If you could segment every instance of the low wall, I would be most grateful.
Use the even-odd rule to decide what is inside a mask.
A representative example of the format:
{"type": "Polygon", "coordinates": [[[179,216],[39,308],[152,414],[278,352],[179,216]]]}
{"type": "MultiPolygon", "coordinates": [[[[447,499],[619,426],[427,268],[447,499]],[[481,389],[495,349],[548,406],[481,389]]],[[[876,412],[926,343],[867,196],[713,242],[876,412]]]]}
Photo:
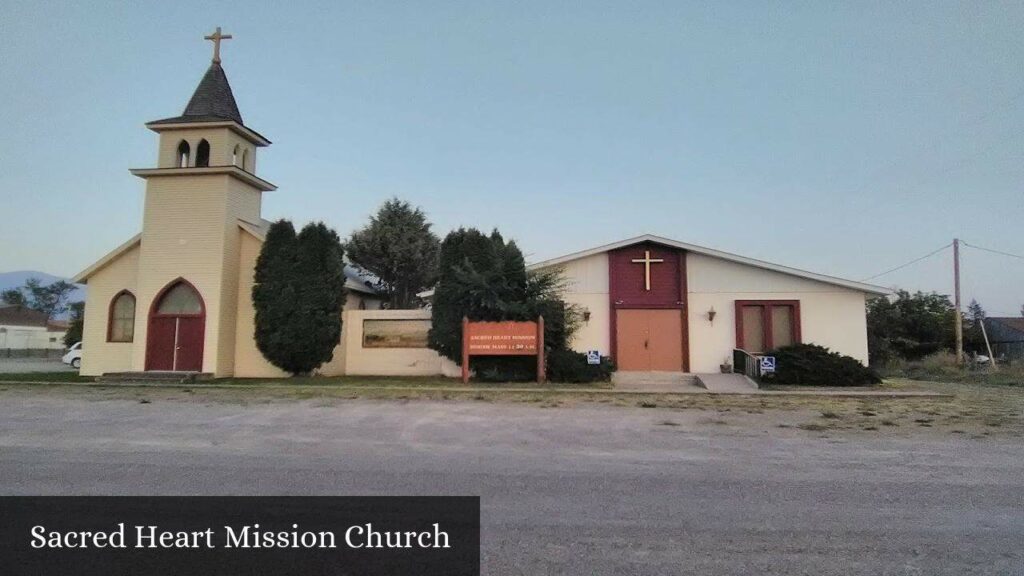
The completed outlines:
{"type": "Polygon", "coordinates": [[[62,358],[65,352],[64,348],[56,349],[34,348],[27,349],[23,348],[0,348],[0,358],[39,358],[58,359],[62,358]]]}
{"type": "Polygon", "coordinates": [[[457,365],[426,346],[426,332],[429,328],[431,315],[429,310],[349,310],[342,313],[343,325],[341,344],[335,352],[335,359],[320,370],[325,375],[408,376],[457,376],[462,373],[457,365]]]}

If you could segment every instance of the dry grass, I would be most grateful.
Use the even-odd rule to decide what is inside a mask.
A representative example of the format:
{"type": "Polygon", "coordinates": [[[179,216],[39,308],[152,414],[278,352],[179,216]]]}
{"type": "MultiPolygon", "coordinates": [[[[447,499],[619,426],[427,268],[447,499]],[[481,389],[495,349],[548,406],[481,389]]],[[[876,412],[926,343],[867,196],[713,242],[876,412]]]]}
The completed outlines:
{"type": "MultiPolygon", "coordinates": [[[[953,434],[974,437],[1024,437],[1024,387],[988,384],[967,384],[951,382],[926,382],[903,379],[887,380],[881,390],[924,390],[956,395],[942,398],[909,398],[684,394],[646,395],[607,393],[587,393],[572,387],[553,387],[543,390],[517,391],[499,385],[462,387],[444,379],[445,390],[431,389],[439,379],[391,379],[392,385],[385,385],[376,379],[347,379],[343,385],[322,383],[261,386],[238,384],[214,387],[143,387],[10,384],[0,383],[0,402],[4,396],[21,394],[73,396],[91,400],[169,401],[247,405],[292,401],[313,401],[317,407],[329,407],[354,400],[524,403],[545,408],[569,408],[580,405],[598,405],[686,412],[693,411],[707,412],[694,419],[702,425],[721,427],[787,428],[828,435],[845,434],[953,434]],[[727,422],[721,415],[733,414],[727,422]]],[[[665,414],[658,416],[659,421],[673,421],[665,414]]]]}
{"type": "Polygon", "coordinates": [[[954,354],[944,352],[929,356],[917,361],[895,361],[879,371],[887,378],[900,378],[936,382],[949,382],[986,385],[1024,387],[1024,363],[1001,365],[994,369],[990,366],[978,365],[962,368],[957,366],[954,354]]]}

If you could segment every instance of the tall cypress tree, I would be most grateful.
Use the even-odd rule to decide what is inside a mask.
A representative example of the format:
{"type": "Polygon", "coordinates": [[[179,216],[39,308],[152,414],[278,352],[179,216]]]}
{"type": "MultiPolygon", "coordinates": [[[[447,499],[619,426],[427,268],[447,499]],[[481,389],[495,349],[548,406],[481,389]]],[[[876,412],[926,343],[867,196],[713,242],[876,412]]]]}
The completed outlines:
{"type": "MultiPolygon", "coordinates": [[[[439,277],[432,303],[432,323],[427,344],[442,355],[461,363],[462,331],[461,326],[463,315],[478,307],[471,306],[472,296],[465,288],[465,274],[491,272],[499,261],[493,244],[489,238],[475,229],[460,228],[448,234],[441,245],[439,260],[439,277]]],[[[474,316],[473,319],[484,319],[474,316]]]]}
{"type": "Polygon", "coordinates": [[[309,224],[297,235],[290,221],[282,220],[271,225],[257,261],[252,295],[255,311],[255,337],[258,349],[274,365],[292,374],[304,374],[331,360],[334,348],[340,340],[341,326],[341,311],[345,301],[343,251],[337,234],[321,223],[309,224]]]}

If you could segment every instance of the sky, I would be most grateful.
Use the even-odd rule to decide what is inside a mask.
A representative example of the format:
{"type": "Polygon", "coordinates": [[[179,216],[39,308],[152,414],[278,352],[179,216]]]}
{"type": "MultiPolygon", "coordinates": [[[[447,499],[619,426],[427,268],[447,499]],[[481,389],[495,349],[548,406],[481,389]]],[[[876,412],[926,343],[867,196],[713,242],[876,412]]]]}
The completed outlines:
{"type": "MultiPolygon", "coordinates": [[[[213,46],[202,39],[218,25],[235,37],[224,43],[221,57],[246,124],[274,142],[259,152],[258,174],[280,187],[264,196],[265,219],[322,220],[346,237],[391,196],[425,209],[439,235],[459,226],[499,229],[535,261],[647,233],[860,281],[961,239],[972,245],[1024,256],[1024,4],[1017,2],[457,2],[53,2],[0,0],[0,238],[0,272],[27,269],[72,276],[139,231],[145,185],[127,169],[155,166],[157,137],[142,124],[180,113],[209,64],[213,46]]],[[[1024,302],[1024,259],[963,248],[964,304],[976,297],[991,315],[1018,315],[1024,302]]],[[[871,281],[885,286],[952,293],[952,259],[949,250],[871,281]]]]}

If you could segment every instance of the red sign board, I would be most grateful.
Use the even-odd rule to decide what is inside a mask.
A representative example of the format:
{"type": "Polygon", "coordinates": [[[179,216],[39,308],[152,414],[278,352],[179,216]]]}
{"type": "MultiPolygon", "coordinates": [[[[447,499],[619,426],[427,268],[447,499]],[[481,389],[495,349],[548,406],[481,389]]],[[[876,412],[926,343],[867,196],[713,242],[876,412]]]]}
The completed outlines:
{"type": "Polygon", "coordinates": [[[537,342],[538,338],[536,322],[470,322],[464,335],[464,339],[471,355],[533,355],[537,353],[537,342]]]}
{"type": "Polygon", "coordinates": [[[543,317],[539,317],[537,322],[515,322],[511,321],[501,322],[472,322],[464,318],[463,323],[463,347],[462,362],[463,382],[469,382],[469,357],[474,356],[503,356],[534,355],[538,356],[538,382],[544,382],[544,328],[543,317]]]}

